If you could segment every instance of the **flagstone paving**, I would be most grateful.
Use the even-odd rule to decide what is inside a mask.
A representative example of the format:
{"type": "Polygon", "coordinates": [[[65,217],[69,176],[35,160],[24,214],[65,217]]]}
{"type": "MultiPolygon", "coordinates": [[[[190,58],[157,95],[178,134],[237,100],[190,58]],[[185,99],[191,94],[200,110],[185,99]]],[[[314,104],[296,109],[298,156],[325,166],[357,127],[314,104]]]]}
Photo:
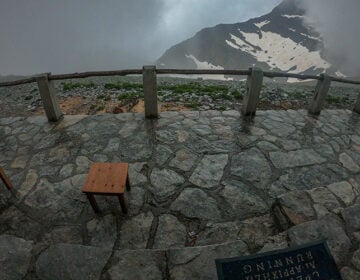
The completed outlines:
{"type": "Polygon", "coordinates": [[[143,115],[128,113],[116,115],[66,116],[57,124],[48,123],[45,116],[0,118],[0,163],[18,191],[17,197],[13,197],[4,186],[0,186],[0,267],[4,267],[5,279],[138,279],[213,279],[216,275],[213,259],[266,251],[304,243],[325,237],[345,280],[360,274],[360,116],[348,110],[324,110],[318,118],[309,117],[305,110],[289,111],[259,111],[254,119],[242,118],[238,111],[203,111],[163,112],[158,120],[145,120],[143,115]],[[132,190],[126,194],[129,205],[129,214],[123,215],[115,197],[96,197],[102,213],[96,215],[81,190],[92,162],[130,162],[129,175],[132,190]]]}

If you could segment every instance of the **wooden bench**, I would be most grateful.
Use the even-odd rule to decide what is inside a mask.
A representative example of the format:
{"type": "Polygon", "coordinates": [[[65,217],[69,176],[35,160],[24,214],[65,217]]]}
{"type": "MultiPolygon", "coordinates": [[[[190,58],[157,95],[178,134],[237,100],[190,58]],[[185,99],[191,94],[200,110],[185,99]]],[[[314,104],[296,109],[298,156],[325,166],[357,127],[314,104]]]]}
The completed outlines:
{"type": "Polygon", "coordinates": [[[93,163],[91,167],[82,191],[86,194],[93,209],[95,213],[98,213],[100,210],[95,199],[94,195],[103,195],[118,196],[119,202],[123,213],[126,214],[127,212],[127,207],[124,196],[125,190],[130,190],[130,187],[128,175],[128,163],[93,163]]]}

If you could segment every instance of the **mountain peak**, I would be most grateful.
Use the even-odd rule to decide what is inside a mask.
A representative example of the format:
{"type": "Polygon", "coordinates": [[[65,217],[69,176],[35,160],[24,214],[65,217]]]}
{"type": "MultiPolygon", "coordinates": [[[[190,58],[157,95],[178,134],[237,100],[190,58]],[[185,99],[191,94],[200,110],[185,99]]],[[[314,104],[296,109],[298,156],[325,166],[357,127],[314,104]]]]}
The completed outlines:
{"type": "Polygon", "coordinates": [[[273,13],[279,15],[303,15],[305,11],[304,10],[302,7],[302,1],[300,0],[283,0],[279,5],[275,7],[271,13],[273,13]]]}

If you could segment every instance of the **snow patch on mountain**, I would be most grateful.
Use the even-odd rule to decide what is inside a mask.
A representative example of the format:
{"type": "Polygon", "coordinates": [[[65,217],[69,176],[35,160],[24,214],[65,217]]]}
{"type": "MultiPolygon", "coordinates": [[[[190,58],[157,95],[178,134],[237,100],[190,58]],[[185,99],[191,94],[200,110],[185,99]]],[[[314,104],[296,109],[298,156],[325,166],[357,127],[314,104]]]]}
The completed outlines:
{"type": "Polygon", "coordinates": [[[226,43],[230,46],[236,49],[240,49],[252,56],[258,61],[267,63],[271,69],[277,68],[283,71],[294,73],[300,73],[309,69],[327,69],[331,67],[331,64],[321,58],[319,51],[310,51],[305,47],[292,41],[291,39],[283,37],[277,33],[269,32],[261,32],[262,37],[255,33],[247,33],[240,30],[239,31],[243,39],[230,33],[230,36],[232,41],[226,40],[226,43]]]}
{"type": "MultiPolygon", "coordinates": [[[[214,65],[206,61],[201,61],[199,60],[193,55],[186,54],[185,57],[188,58],[192,59],[193,61],[196,65],[197,69],[205,69],[218,70],[222,70],[225,68],[224,67],[216,65],[214,65]]],[[[225,80],[232,80],[232,78],[225,78],[225,76],[223,75],[190,75],[192,79],[193,78],[201,78],[206,79],[225,80]]]]}
{"type": "Polygon", "coordinates": [[[282,17],[289,18],[299,18],[304,19],[305,17],[301,15],[281,15],[282,17]]]}
{"type": "Polygon", "coordinates": [[[254,25],[258,27],[260,30],[262,26],[263,28],[263,26],[268,24],[269,23],[271,22],[267,20],[257,23],[254,23],[254,25]]]}
{"type": "Polygon", "coordinates": [[[322,39],[318,37],[311,36],[307,34],[304,33],[300,33],[301,35],[311,39],[316,40],[320,42],[322,41],[322,39]]]}

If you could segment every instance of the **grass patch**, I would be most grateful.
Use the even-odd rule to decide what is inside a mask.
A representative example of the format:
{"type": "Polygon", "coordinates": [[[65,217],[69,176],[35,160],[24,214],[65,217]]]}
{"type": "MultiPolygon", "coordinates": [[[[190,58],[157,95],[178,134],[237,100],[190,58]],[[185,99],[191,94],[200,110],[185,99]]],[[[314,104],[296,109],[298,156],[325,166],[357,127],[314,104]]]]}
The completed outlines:
{"type": "Polygon", "coordinates": [[[109,90],[113,89],[118,90],[124,89],[125,90],[141,90],[143,89],[143,85],[142,84],[132,83],[125,82],[123,83],[108,83],[104,85],[104,89],[108,89],[109,90]]]}
{"type": "Polygon", "coordinates": [[[127,100],[129,100],[133,98],[143,98],[143,92],[126,92],[124,93],[120,93],[122,94],[118,95],[117,99],[120,101],[127,100]]]}
{"type": "Polygon", "coordinates": [[[228,86],[216,85],[204,85],[200,83],[194,82],[190,82],[192,83],[182,84],[171,85],[167,84],[159,85],[157,89],[158,89],[159,92],[164,91],[170,91],[176,94],[193,93],[199,94],[220,93],[226,93],[230,90],[228,86]]]}
{"type": "Polygon", "coordinates": [[[332,104],[339,104],[344,103],[349,100],[348,99],[347,97],[343,97],[333,96],[328,95],[325,100],[326,100],[327,103],[332,104]]]}
{"type": "Polygon", "coordinates": [[[231,95],[236,99],[241,100],[243,99],[243,95],[237,90],[233,90],[232,92],[231,90],[231,95]]]}

